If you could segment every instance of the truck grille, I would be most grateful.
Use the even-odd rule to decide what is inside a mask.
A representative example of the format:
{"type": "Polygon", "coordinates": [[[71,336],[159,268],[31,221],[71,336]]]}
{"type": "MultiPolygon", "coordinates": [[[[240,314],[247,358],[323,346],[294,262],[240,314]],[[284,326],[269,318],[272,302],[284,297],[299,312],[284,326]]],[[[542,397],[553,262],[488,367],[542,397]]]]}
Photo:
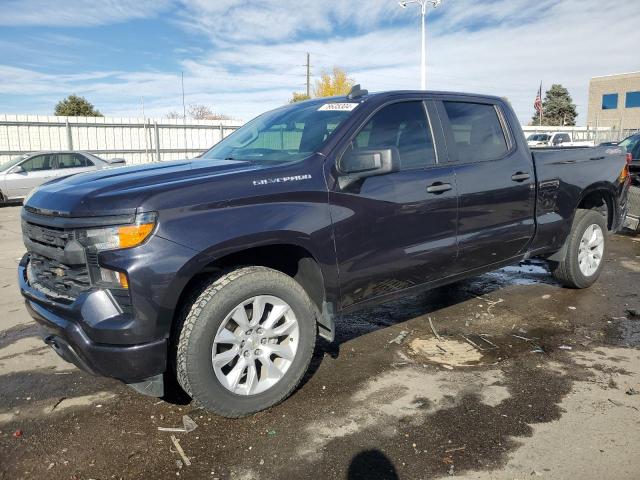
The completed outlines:
{"type": "Polygon", "coordinates": [[[47,295],[65,303],[73,302],[82,292],[88,290],[91,285],[84,254],[79,245],[71,255],[69,249],[65,250],[69,243],[75,240],[76,236],[74,230],[47,227],[23,221],[23,235],[29,254],[29,262],[27,270],[27,278],[31,286],[41,291],[47,295]],[[70,257],[74,261],[69,261],[70,257]]]}
{"type": "Polygon", "coordinates": [[[55,260],[44,257],[35,253],[31,252],[29,258],[27,277],[31,286],[40,290],[47,295],[71,302],[75,300],[82,292],[90,288],[90,281],[87,268],[84,266],[73,268],[55,260]]]}

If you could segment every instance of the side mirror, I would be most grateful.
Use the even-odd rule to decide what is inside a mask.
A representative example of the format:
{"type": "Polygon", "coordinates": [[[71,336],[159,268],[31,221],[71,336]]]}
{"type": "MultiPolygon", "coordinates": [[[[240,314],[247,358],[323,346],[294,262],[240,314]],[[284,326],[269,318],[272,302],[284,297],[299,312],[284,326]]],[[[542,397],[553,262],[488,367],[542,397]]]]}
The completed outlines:
{"type": "Polygon", "coordinates": [[[368,177],[381,175],[398,171],[400,166],[398,149],[395,147],[390,147],[385,149],[364,149],[351,148],[344,154],[339,163],[339,170],[341,174],[338,180],[340,188],[344,188],[357,180],[368,177]]]}
{"type": "Polygon", "coordinates": [[[121,158],[117,157],[119,158],[115,158],[109,159],[108,158],[107,163],[111,165],[124,165],[126,164],[126,160],[123,158],[121,158]]]}
{"type": "Polygon", "coordinates": [[[25,173],[25,172],[24,168],[20,165],[17,165],[12,169],[10,173],[25,173]]]}

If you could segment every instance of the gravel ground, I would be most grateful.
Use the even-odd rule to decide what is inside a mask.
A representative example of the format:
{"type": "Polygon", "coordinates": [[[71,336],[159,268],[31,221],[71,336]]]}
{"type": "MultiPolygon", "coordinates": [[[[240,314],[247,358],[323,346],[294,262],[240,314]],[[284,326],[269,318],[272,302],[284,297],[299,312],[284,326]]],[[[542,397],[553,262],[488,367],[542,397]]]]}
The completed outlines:
{"type": "Polygon", "coordinates": [[[0,478],[77,479],[137,478],[300,479],[429,479],[433,478],[504,479],[526,478],[637,479],[640,468],[640,316],[640,238],[622,235],[612,237],[602,279],[589,290],[575,291],[559,288],[542,264],[535,262],[509,268],[345,317],[339,324],[337,342],[319,344],[310,373],[295,394],[279,406],[241,420],[220,419],[189,404],[171,404],[137,394],[115,381],[92,377],[59,359],[36,335],[36,328],[24,309],[16,284],[16,265],[22,253],[18,206],[0,209],[0,478]],[[158,427],[179,427],[186,413],[199,425],[190,433],[159,432],[158,427]],[[187,466],[171,440],[173,434],[191,463],[187,466]]]}

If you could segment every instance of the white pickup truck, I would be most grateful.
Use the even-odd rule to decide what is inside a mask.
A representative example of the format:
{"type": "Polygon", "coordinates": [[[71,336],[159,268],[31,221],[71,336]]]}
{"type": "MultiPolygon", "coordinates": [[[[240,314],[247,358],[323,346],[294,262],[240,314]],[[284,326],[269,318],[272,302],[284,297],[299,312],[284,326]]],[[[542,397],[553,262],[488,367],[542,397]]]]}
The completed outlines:
{"type": "Polygon", "coordinates": [[[594,141],[578,141],[574,139],[571,132],[551,132],[547,133],[535,133],[528,136],[527,139],[528,146],[531,148],[550,147],[548,146],[557,147],[578,146],[591,147],[595,146],[594,141]]]}

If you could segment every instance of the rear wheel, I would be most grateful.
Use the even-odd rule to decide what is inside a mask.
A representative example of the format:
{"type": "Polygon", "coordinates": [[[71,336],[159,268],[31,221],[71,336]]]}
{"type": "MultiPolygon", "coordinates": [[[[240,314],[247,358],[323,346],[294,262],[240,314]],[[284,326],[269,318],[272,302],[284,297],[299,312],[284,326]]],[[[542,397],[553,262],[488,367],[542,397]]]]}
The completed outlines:
{"type": "Polygon", "coordinates": [[[563,258],[558,262],[553,262],[551,266],[554,276],[565,286],[572,288],[586,288],[592,285],[598,278],[603,267],[607,243],[607,223],[605,217],[599,212],[592,210],[577,210],[572,228],[567,240],[566,250],[563,258]]]}
{"type": "Polygon", "coordinates": [[[240,417],[262,410],[282,401],[297,387],[309,365],[315,344],[315,309],[307,294],[297,282],[283,273],[263,267],[248,267],[233,271],[211,282],[188,308],[178,341],[176,369],[179,383],[201,406],[224,417],[240,417]]]}

